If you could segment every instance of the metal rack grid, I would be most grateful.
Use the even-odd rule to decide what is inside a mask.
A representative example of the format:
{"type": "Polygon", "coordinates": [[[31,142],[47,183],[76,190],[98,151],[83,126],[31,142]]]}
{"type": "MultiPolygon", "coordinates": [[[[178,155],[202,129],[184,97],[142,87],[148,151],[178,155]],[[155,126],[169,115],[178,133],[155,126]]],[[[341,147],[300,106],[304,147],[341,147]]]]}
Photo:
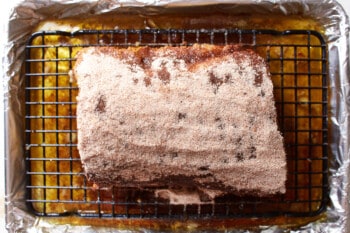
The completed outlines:
{"type": "Polygon", "coordinates": [[[84,30],[71,33],[56,31],[34,33],[27,42],[25,66],[25,111],[25,138],[27,170],[26,203],[39,216],[59,216],[73,213],[82,216],[94,217],[183,218],[201,218],[205,217],[226,218],[288,216],[315,216],[325,210],[328,200],[328,154],[327,129],[328,125],[327,112],[328,99],[327,88],[327,59],[326,44],[321,35],[315,31],[238,30],[234,29],[205,30],[84,30]],[[70,71],[74,65],[74,56],[81,48],[91,46],[138,46],[191,45],[195,43],[226,44],[240,44],[252,48],[267,60],[273,81],[279,127],[284,137],[287,155],[288,173],[287,190],[286,194],[262,198],[251,196],[241,196],[228,195],[218,198],[214,204],[190,205],[172,205],[157,198],[152,194],[152,190],[139,190],[131,188],[120,188],[100,189],[85,178],[77,149],[76,110],[76,96],[79,90],[71,79],[70,71]]]}

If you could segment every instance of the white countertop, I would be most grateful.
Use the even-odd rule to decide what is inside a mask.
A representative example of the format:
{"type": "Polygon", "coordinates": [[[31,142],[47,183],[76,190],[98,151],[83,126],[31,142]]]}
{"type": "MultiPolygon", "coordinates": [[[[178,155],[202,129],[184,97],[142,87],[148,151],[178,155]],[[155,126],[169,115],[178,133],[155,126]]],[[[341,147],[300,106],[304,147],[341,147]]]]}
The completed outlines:
{"type": "MultiPolygon", "coordinates": [[[[2,178],[0,180],[0,232],[6,232],[5,229],[5,222],[4,217],[5,213],[4,202],[4,179],[2,178]]],[[[0,177],[5,177],[4,176],[4,130],[1,130],[0,135],[0,177]]],[[[4,118],[3,101],[4,94],[2,88],[1,86],[0,93],[0,129],[4,129],[4,121],[3,116],[4,118]]],[[[3,44],[6,37],[3,35],[7,34],[4,32],[3,25],[7,20],[5,17],[6,15],[1,12],[0,16],[1,28],[1,32],[2,36],[0,38],[0,43],[3,44]]],[[[350,15],[350,1],[348,0],[338,0],[338,2],[342,4],[348,15],[350,15]]],[[[5,7],[1,7],[0,11],[3,11],[5,7]]],[[[4,52],[0,50],[1,54],[4,52]]],[[[0,69],[0,70],[2,74],[1,67],[0,69]]]]}
{"type": "Polygon", "coordinates": [[[350,1],[348,0],[338,0],[338,1],[344,8],[348,15],[350,14],[350,1]]]}

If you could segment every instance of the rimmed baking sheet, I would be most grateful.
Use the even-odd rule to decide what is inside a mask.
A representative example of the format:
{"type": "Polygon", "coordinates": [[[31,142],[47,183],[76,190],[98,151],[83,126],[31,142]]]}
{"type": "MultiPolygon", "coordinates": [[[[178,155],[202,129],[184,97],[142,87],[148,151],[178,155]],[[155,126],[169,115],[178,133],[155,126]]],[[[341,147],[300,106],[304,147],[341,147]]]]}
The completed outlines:
{"type": "MultiPolygon", "coordinates": [[[[347,137],[348,133],[347,122],[348,103],[345,97],[348,93],[348,43],[347,38],[348,28],[346,16],[335,2],[311,2],[302,3],[287,1],[279,3],[246,1],[248,2],[233,2],[217,5],[218,2],[198,2],[197,10],[209,10],[204,5],[210,4],[215,13],[230,18],[224,24],[234,31],[229,43],[240,43],[245,42],[256,49],[268,60],[274,81],[279,117],[279,125],[287,138],[292,138],[289,147],[289,195],[268,202],[253,198],[253,202],[247,203],[247,199],[233,199],[232,203],[223,199],[222,216],[226,218],[265,218],[254,227],[260,227],[267,222],[272,231],[281,227],[304,225],[311,222],[307,227],[315,229],[321,227],[345,229],[345,223],[333,217],[346,219],[347,205],[342,199],[346,197],[347,183],[347,166],[346,159],[348,148],[347,137]],[[292,26],[285,28],[284,23],[276,24],[276,19],[264,24],[258,22],[259,17],[249,17],[248,10],[257,13],[281,14],[281,21],[290,22],[292,26]],[[285,202],[296,204],[292,211],[276,211],[276,205],[289,205],[285,202]],[[277,34],[276,42],[262,43],[265,33],[277,34]],[[296,219],[284,220],[292,215],[298,216],[315,216],[301,223],[296,219]],[[303,70],[289,70],[284,67],[305,63],[303,70]],[[260,205],[269,203],[271,208],[267,211],[259,211],[260,205]],[[308,25],[303,24],[305,15],[312,19],[308,25]],[[305,38],[301,44],[290,43],[301,38],[305,38]],[[308,110],[305,116],[297,112],[304,108],[308,110]],[[272,24],[275,30],[265,31],[272,24]],[[280,38],[290,36],[289,41],[280,38]],[[288,78],[292,81],[294,86],[287,82],[288,78]],[[288,115],[291,110],[297,114],[288,115]],[[306,143],[300,140],[306,137],[306,143]],[[298,29],[299,36],[293,29],[298,29]],[[295,82],[295,78],[303,81],[295,82]],[[317,86],[306,85],[312,83],[317,86]],[[315,16],[321,13],[322,17],[315,16]]],[[[144,8],[134,8],[129,6],[137,3],[125,3],[124,7],[107,1],[97,3],[89,2],[55,2],[43,6],[40,1],[24,2],[14,10],[18,13],[10,22],[9,44],[13,43],[7,58],[8,70],[13,72],[8,77],[7,126],[7,137],[15,140],[16,144],[7,144],[7,178],[8,222],[11,230],[19,227],[17,219],[37,219],[36,224],[31,220],[25,224],[27,229],[40,229],[43,222],[49,222],[54,227],[58,227],[65,217],[52,222],[53,218],[34,217],[33,212],[26,207],[28,203],[38,215],[56,215],[76,213],[81,216],[102,217],[152,218],[161,213],[161,201],[143,203],[135,193],[130,206],[124,205],[121,212],[115,212],[114,206],[121,204],[113,198],[101,198],[105,190],[97,191],[85,181],[78,165],[73,165],[80,160],[74,151],[74,128],[62,129],[58,126],[65,117],[58,117],[57,110],[53,115],[28,113],[28,109],[37,106],[43,110],[43,105],[54,105],[53,109],[72,107],[76,90],[69,82],[68,69],[60,70],[63,63],[70,69],[74,62],[75,45],[69,41],[78,38],[88,31],[73,32],[79,29],[106,29],[106,22],[100,19],[100,15],[121,14],[132,11],[137,12],[138,18],[133,25],[144,29],[153,38],[151,28],[160,29],[169,25],[161,21],[166,14],[175,14],[182,8],[185,15],[189,7],[183,2],[167,2],[144,8]],[[65,81],[63,86],[31,85],[22,80],[39,78],[43,81],[46,76],[65,81]],[[48,206],[57,206],[74,200],[74,195],[78,198],[74,204],[88,204],[92,209],[87,208],[85,212],[75,206],[72,210],[65,208],[49,212],[48,206]],[[63,92],[66,85],[70,100],[61,102],[60,98],[48,103],[43,97],[47,94],[63,92]],[[23,178],[36,177],[43,183],[26,183],[19,179],[14,170],[23,171],[23,178]],[[84,18],[87,24],[75,23],[67,26],[67,18],[81,18],[84,12],[89,12],[89,16],[84,18]],[[37,57],[35,50],[44,50],[60,55],[50,60],[46,57],[37,57]],[[46,36],[52,36],[56,33],[63,39],[59,44],[47,44],[46,36]],[[54,143],[33,141],[35,137],[40,138],[53,133],[55,139],[54,143]],[[31,67],[37,62],[43,67],[55,67],[49,72],[45,69],[38,72],[35,68],[25,69],[25,64],[31,67]],[[57,128],[51,129],[40,126],[53,119],[57,128]],[[24,44],[38,28],[47,31],[32,35],[34,43],[24,44]],[[41,164],[42,168],[54,170],[34,170],[27,164],[41,164]],[[68,163],[70,168],[76,167],[76,172],[72,170],[65,171],[59,167],[64,163],[68,163]],[[68,153],[66,159],[58,154],[66,145],[68,153]],[[36,157],[34,150],[47,151],[45,156],[36,157]],[[61,143],[61,135],[69,135],[69,143],[61,143]],[[39,121],[38,128],[27,127],[29,122],[39,121]],[[38,92],[42,99],[30,99],[33,92],[38,92]],[[52,34],[46,32],[53,29],[69,31],[64,35],[55,30],[52,34]],[[82,187],[71,182],[76,179],[82,179],[82,187]],[[69,194],[67,200],[57,189],[69,194]],[[52,9],[56,9],[53,17],[47,17],[52,9]],[[47,188],[48,180],[54,180],[53,185],[47,188]],[[41,193],[36,198],[32,197],[33,192],[41,193]],[[52,199],[45,198],[51,193],[55,193],[52,199]],[[91,22],[94,17],[102,21],[91,22]],[[18,26],[25,18],[27,23],[18,26]],[[91,192],[90,200],[85,194],[91,192]],[[24,147],[17,147],[19,142],[24,147]],[[85,193],[80,200],[80,193],[85,193]]],[[[217,209],[210,205],[204,206],[179,207],[180,219],[183,227],[189,224],[188,217],[207,217],[217,213],[217,209]]],[[[123,17],[116,17],[114,26],[108,25],[110,31],[96,31],[91,35],[96,44],[114,44],[113,34],[118,34],[125,23],[123,17]]],[[[202,17],[187,16],[174,24],[188,20],[195,27],[202,27],[212,16],[202,17]]],[[[211,41],[213,31],[194,30],[206,44],[211,41]]],[[[165,204],[164,214],[169,218],[169,204],[165,204]]],[[[181,32],[172,31],[178,38],[182,38],[181,32]]],[[[209,25],[214,28],[219,25],[219,20],[209,25]]],[[[72,125],[73,113],[66,119],[72,125]]],[[[200,222],[194,221],[197,229],[201,229],[200,222]]],[[[85,225],[85,220],[80,222],[74,217],[77,223],[85,225]]],[[[221,28],[217,34],[228,32],[221,28]]],[[[113,190],[114,196],[119,193],[113,190]]]]}

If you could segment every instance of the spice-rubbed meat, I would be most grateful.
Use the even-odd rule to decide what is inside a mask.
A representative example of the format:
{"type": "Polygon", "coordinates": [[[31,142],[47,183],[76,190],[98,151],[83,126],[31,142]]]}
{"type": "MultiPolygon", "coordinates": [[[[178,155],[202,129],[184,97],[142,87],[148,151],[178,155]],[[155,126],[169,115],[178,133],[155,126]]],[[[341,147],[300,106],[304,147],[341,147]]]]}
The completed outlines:
{"type": "Polygon", "coordinates": [[[276,112],[273,96],[273,87],[265,61],[252,50],[236,46],[194,45],[192,46],[151,48],[147,47],[114,48],[110,47],[94,47],[86,48],[79,52],[73,73],[79,87],[77,111],[78,137],[78,148],[87,178],[102,186],[155,187],[169,188],[184,187],[194,187],[210,194],[211,197],[229,192],[250,193],[260,196],[285,192],[286,170],[286,161],[283,140],[276,123],[276,112]]]}

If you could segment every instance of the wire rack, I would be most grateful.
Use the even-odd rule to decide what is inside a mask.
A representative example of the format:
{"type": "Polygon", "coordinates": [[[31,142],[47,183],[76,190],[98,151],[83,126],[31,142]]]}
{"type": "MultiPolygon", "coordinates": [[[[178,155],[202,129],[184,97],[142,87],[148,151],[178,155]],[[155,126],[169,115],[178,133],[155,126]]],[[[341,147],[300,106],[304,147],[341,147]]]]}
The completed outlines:
{"type": "Polygon", "coordinates": [[[328,201],[328,180],[327,107],[328,103],[327,84],[327,46],[321,35],[315,31],[232,30],[227,29],[213,30],[85,30],[72,33],[59,31],[41,32],[34,33],[27,42],[25,66],[25,111],[25,138],[27,170],[26,202],[33,212],[41,216],[60,216],[70,214],[89,217],[154,218],[228,218],[290,216],[316,216],[326,209],[328,201]],[[76,106],[77,86],[71,79],[70,71],[74,65],[75,55],[81,48],[89,46],[116,46],[120,47],[137,46],[191,45],[195,43],[226,44],[238,44],[249,46],[266,59],[272,76],[279,126],[284,138],[287,155],[288,175],[286,194],[262,198],[251,196],[243,196],[227,195],[216,199],[214,204],[172,205],[155,197],[152,190],[142,190],[131,188],[98,188],[85,178],[77,149],[76,106]]]}

